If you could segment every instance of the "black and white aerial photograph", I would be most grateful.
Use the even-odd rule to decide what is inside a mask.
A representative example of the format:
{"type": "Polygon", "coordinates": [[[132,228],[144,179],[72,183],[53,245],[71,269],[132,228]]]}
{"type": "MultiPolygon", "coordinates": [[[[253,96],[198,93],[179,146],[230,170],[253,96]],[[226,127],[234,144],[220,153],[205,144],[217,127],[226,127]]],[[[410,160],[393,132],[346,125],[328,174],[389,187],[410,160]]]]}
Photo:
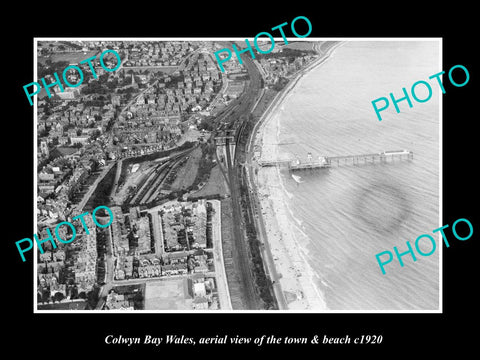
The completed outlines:
{"type": "Polygon", "coordinates": [[[53,2],[18,11],[18,27],[6,30],[4,132],[6,136],[3,169],[9,185],[6,195],[4,225],[8,312],[16,315],[5,343],[42,349],[52,346],[64,355],[82,343],[93,356],[189,356],[202,357],[280,353],[287,358],[308,352],[322,356],[388,354],[390,349],[424,350],[426,355],[451,347],[470,348],[475,334],[464,327],[475,308],[475,261],[478,232],[475,113],[477,76],[471,16],[467,7],[423,10],[398,4],[394,11],[363,4],[331,12],[322,4],[269,5],[266,13],[256,4],[118,4],[62,5],[53,2]]]}
{"type": "Polygon", "coordinates": [[[182,40],[37,40],[37,77],[45,84],[37,96],[37,226],[39,239],[48,238],[47,228],[58,230],[61,239],[75,239],[68,243],[47,241],[37,248],[37,305],[39,310],[272,310],[326,312],[333,310],[439,310],[439,252],[414,262],[415,252],[393,258],[393,247],[407,252],[406,238],[414,245],[418,235],[439,227],[440,87],[435,83],[413,87],[413,94],[405,96],[401,89],[437,73],[441,65],[441,39],[353,39],[296,41],[290,37],[288,44],[259,42],[260,49],[274,48],[269,54],[242,55],[242,62],[228,57],[229,48],[242,46],[242,41],[182,40]],[[62,73],[68,87],[55,85],[55,73],[62,73]],[[108,226],[95,226],[92,211],[108,226]],[[375,254],[389,250],[382,258],[375,254]]]}

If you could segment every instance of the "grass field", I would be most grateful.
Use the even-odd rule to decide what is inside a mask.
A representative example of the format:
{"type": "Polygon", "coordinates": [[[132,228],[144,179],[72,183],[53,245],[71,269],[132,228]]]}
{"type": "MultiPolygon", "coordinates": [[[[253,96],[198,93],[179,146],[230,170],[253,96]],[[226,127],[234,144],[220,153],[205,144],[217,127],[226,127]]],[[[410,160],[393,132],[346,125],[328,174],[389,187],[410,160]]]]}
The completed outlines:
{"type": "Polygon", "coordinates": [[[89,58],[96,55],[99,51],[90,51],[86,52],[68,52],[62,53],[52,54],[48,56],[38,56],[38,62],[45,64],[46,60],[49,59],[53,62],[66,61],[72,64],[77,64],[81,61],[89,58]]]}
{"type": "Polygon", "coordinates": [[[138,73],[142,72],[146,70],[156,72],[161,72],[165,74],[169,75],[175,72],[178,68],[178,66],[127,66],[123,68],[127,71],[131,70],[136,73],[138,73]]]}
{"type": "Polygon", "coordinates": [[[145,310],[192,310],[192,299],[187,290],[187,279],[185,278],[147,282],[145,292],[145,310]]]}
{"type": "Polygon", "coordinates": [[[289,44],[284,46],[285,47],[290,49],[303,50],[313,50],[314,42],[310,42],[299,41],[295,42],[289,42],[289,44]]]}
{"type": "Polygon", "coordinates": [[[203,188],[196,192],[191,194],[192,196],[197,197],[208,197],[206,196],[221,194],[219,195],[229,194],[225,183],[225,179],[218,165],[216,165],[212,170],[209,179],[207,183],[203,188]]]}
{"type": "Polygon", "coordinates": [[[260,101],[252,114],[254,117],[258,118],[263,114],[266,109],[278,92],[272,89],[266,89],[265,93],[260,101]]]}

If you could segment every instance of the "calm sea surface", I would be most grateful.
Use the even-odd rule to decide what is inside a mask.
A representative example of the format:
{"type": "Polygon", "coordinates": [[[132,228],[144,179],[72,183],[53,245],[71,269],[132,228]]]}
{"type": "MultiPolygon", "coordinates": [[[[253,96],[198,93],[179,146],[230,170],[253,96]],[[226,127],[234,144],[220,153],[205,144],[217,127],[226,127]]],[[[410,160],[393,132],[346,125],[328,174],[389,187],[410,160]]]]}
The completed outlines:
{"type": "MultiPolygon", "coordinates": [[[[429,76],[441,71],[439,42],[433,41],[356,41],[345,43],[334,51],[329,60],[306,75],[287,98],[281,108],[278,140],[280,157],[295,156],[306,158],[307,154],[331,156],[377,152],[388,150],[408,149],[414,151],[414,160],[363,166],[344,166],[323,170],[300,172],[303,183],[297,184],[287,171],[282,171],[282,187],[285,193],[285,204],[292,216],[291,220],[300,241],[306,245],[309,261],[318,276],[316,283],[323,293],[329,309],[364,310],[439,309],[439,241],[436,235],[437,250],[429,257],[418,256],[415,264],[409,254],[403,257],[405,265],[402,269],[396,259],[385,267],[386,275],[382,274],[375,258],[376,253],[398,247],[399,251],[407,250],[406,241],[413,243],[420,234],[429,234],[440,225],[439,214],[439,143],[440,113],[439,108],[441,92],[435,80],[428,80],[429,76]],[[426,104],[413,101],[414,108],[409,108],[405,100],[399,104],[402,113],[397,114],[393,107],[382,113],[383,121],[379,123],[371,104],[372,100],[393,92],[398,98],[402,97],[401,87],[409,89],[416,80],[427,80],[432,84],[433,96],[426,104]]],[[[425,253],[431,249],[431,244],[427,241],[420,246],[425,253]]],[[[426,93],[420,85],[416,96],[425,99],[426,93]]]]}

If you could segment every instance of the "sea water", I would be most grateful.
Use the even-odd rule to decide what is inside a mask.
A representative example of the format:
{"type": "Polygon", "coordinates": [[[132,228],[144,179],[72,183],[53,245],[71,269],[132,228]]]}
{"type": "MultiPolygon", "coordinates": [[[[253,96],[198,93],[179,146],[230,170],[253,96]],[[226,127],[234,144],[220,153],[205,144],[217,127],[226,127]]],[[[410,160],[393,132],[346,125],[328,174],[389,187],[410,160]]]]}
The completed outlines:
{"type": "MultiPolygon", "coordinates": [[[[387,150],[407,149],[414,152],[414,159],[364,165],[351,165],[298,172],[302,183],[297,183],[285,169],[281,173],[282,188],[285,192],[285,205],[292,216],[292,226],[296,226],[296,235],[303,244],[309,262],[317,276],[315,280],[329,309],[342,310],[439,310],[440,266],[439,238],[436,233],[437,249],[433,255],[424,258],[418,254],[416,263],[409,254],[403,256],[404,267],[400,266],[397,258],[385,267],[386,275],[382,274],[374,255],[386,250],[393,252],[393,246],[397,246],[400,253],[407,250],[406,240],[413,244],[420,234],[429,234],[440,225],[440,206],[439,189],[440,103],[441,92],[436,81],[427,78],[441,71],[440,43],[434,39],[419,41],[347,41],[337,48],[326,62],[305,75],[284,101],[279,111],[278,148],[279,158],[296,157],[306,161],[308,151],[314,156],[334,156],[381,152],[387,150]],[[391,109],[382,113],[383,120],[379,122],[370,101],[392,93],[398,98],[403,97],[402,86],[409,90],[417,80],[429,80],[433,90],[432,98],[424,103],[414,102],[410,109],[406,101],[398,103],[402,113],[396,113],[392,104],[391,109]]],[[[417,98],[427,98],[418,86],[417,98]]],[[[427,254],[432,248],[426,241],[423,250],[427,254]]]]}

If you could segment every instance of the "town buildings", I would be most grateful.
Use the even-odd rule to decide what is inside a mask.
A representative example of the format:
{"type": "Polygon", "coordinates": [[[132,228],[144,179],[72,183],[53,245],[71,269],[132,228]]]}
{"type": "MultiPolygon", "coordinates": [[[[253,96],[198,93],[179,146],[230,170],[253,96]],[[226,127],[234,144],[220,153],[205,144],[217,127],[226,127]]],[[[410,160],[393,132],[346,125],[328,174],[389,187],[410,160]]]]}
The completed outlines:
{"type": "MultiPolygon", "coordinates": [[[[41,239],[46,238],[45,228],[54,228],[60,221],[70,221],[83,210],[97,183],[120,159],[139,156],[167,149],[175,149],[186,132],[195,127],[216,106],[213,99],[234,98],[244,90],[245,81],[223,77],[213,59],[213,42],[194,41],[38,41],[37,56],[49,58],[38,62],[46,83],[54,82],[55,61],[61,61],[63,55],[69,64],[78,64],[89,53],[99,53],[108,47],[118,52],[122,59],[122,66],[114,72],[106,72],[99,66],[98,59],[93,62],[98,78],[91,76],[88,64],[79,65],[86,75],[82,85],[61,92],[52,87],[53,98],[39,93],[37,100],[37,233],[41,239]]],[[[114,214],[114,221],[108,229],[91,231],[86,235],[80,222],[75,222],[77,236],[71,244],[61,244],[54,250],[46,241],[43,255],[38,252],[37,283],[39,303],[85,299],[93,294],[106,283],[146,279],[202,276],[206,282],[206,292],[200,291],[201,295],[190,295],[195,301],[195,308],[215,308],[215,282],[207,280],[215,276],[211,240],[207,236],[209,201],[201,200],[193,203],[178,203],[154,212],[132,207],[108,205],[114,214]]],[[[130,305],[122,303],[121,296],[108,298],[112,308],[130,309],[130,305]]],[[[72,84],[79,80],[74,70],[65,75],[72,84]]],[[[232,66],[231,72],[244,73],[243,67],[232,66]]],[[[97,228],[86,217],[89,229],[97,228]]]]}
{"type": "Polygon", "coordinates": [[[184,275],[189,273],[213,271],[212,256],[203,250],[207,248],[207,203],[204,199],[197,202],[174,202],[158,211],[149,212],[145,211],[140,212],[138,207],[130,208],[129,214],[122,214],[120,207],[112,207],[116,221],[112,224],[111,229],[113,248],[113,255],[115,259],[115,279],[119,280],[139,278],[146,278],[176,275],[184,275]],[[158,216],[160,221],[153,222],[153,216],[158,216]],[[151,231],[155,225],[160,227],[155,231],[151,231]]]}

